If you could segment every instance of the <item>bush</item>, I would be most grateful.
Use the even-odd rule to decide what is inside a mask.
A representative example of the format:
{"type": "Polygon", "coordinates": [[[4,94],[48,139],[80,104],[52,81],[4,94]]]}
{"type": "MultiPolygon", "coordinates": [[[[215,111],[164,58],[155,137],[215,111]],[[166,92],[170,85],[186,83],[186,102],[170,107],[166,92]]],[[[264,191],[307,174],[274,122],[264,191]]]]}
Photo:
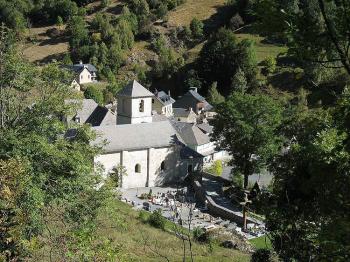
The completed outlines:
{"type": "Polygon", "coordinates": [[[203,229],[197,227],[197,228],[194,229],[193,234],[194,239],[199,242],[203,243],[212,244],[213,240],[213,238],[209,231],[205,232],[203,229]]]}
{"type": "Polygon", "coordinates": [[[272,255],[270,250],[266,249],[259,249],[253,253],[251,260],[251,262],[268,262],[272,261],[272,255]]]}
{"type": "Polygon", "coordinates": [[[102,0],[101,3],[101,8],[105,8],[109,6],[111,3],[111,1],[109,0],[102,0]]]}
{"type": "Polygon", "coordinates": [[[202,228],[198,227],[196,227],[195,229],[194,227],[193,233],[193,237],[195,240],[200,242],[200,238],[201,239],[203,234],[205,234],[204,230],[202,228]]]}
{"type": "Polygon", "coordinates": [[[99,104],[103,104],[104,102],[104,96],[102,92],[97,86],[93,85],[88,85],[84,94],[85,98],[90,99],[96,100],[94,101],[99,104]]]}
{"type": "Polygon", "coordinates": [[[149,215],[146,211],[142,210],[139,212],[139,217],[138,215],[139,220],[140,220],[144,223],[148,222],[149,216],[149,215]]]}
{"type": "Polygon", "coordinates": [[[239,28],[243,25],[244,25],[244,22],[241,16],[238,13],[230,19],[230,26],[232,30],[235,30],[239,28]]]}
{"type": "Polygon", "coordinates": [[[150,216],[148,220],[149,224],[157,228],[159,228],[163,230],[165,229],[166,219],[162,216],[162,212],[161,209],[158,209],[154,211],[153,212],[150,216]]]}
{"type": "Polygon", "coordinates": [[[271,74],[275,72],[276,68],[276,63],[277,65],[276,59],[273,57],[269,57],[267,58],[263,61],[263,63],[264,65],[267,72],[267,73],[271,74]]]}
{"type": "Polygon", "coordinates": [[[196,18],[193,18],[190,24],[190,27],[192,35],[194,39],[201,39],[203,36],[203,26],[204,28],[203,22],[196,18]]]}

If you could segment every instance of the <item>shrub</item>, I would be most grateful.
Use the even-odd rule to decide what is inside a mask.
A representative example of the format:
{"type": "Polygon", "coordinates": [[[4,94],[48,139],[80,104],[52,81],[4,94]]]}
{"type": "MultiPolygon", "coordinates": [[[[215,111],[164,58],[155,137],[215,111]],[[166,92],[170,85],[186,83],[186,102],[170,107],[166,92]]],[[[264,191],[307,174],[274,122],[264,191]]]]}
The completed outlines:
{"type": "Polygon", "coordinates": [[[146,211],[142,210],[139,212],[139,217],[138,215],[139,220],[140,220],[144,223],[148,222],[149,215],[146,211]]]}
{"type": "Polygon", "coordinates": [[[103,104],[104,100],[104,97],[102,92],[97,86],[93,85],[88,85],[84,94],[85,98],[90,99],[96,100],[94,101],[99,104],[103,104]]]}
{"type": "Polygon", "coordinates": [[[162,216],[162,212],[161,209],[158,209],[154,211],[153,212],[150,216],[148,220],[149,224],[157,228],[159,228],[163,230],[165,229],[166,219],[162,216]]]}
{"type": "Polygon", "coordinates": [[[197,228],[194,228],[193,233],[193,237],[196,241],[200,241],[201,238],[204,233],[205,233],[203,229],[199,227],[195,227],[197,228]]]}
{"type": "Polygon", "coordinates": [[[201,39],[203,36],[203,26],[204,28],[203,22],[196,18],[193,18],[190,24],[190,28],[192,33],[193,38],[197,39],[201,39]]]}
{"type": "Polygon", "coordinates": [[[268,262],[272,261],[271,251],[267,249],[259,249],[253,253],[251,260],[251,262],[268,262]]]}
{"type": "Polygon", "coordinates": [[[276,65],[277,63],[275,58],[273,57],[269,57],[267,58],[263,61],[264,67],[265,65],[266,70],[269,74],[274,73],[276,69],[276,65]]]}
{"type": "Polygon", "coordinates": [[[111,3],[111,1],[109,0],[102,0],[101,3],[101,8],[105,8],[109,6],[111,3]]]}

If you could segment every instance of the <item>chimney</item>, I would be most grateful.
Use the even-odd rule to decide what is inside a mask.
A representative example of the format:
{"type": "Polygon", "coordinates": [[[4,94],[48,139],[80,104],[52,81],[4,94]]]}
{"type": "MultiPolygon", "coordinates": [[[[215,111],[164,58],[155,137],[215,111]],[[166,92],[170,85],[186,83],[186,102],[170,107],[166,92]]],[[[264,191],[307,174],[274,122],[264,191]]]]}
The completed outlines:
{"type": "Polygon", "coordinates": [[[190,108],[189,106],[188,111],[192,112],[193,110],[191,106],[190,108]]]}
{"type": "Polygon", "coordinates": [[[79,63],[81,66],[83,64],[82,60],[80,60],[79,63]]]}
{"type": "Polygon", "coordinates": [[[197,92],[198,88],[196,87],[191,87],[189,88],[197,93],[198,91],[197,92]]]}
{"type": "Polygon", "coordinates": [[[170,98],[171,95],[170,90],[168,90],[168,95],[170,98]]]}

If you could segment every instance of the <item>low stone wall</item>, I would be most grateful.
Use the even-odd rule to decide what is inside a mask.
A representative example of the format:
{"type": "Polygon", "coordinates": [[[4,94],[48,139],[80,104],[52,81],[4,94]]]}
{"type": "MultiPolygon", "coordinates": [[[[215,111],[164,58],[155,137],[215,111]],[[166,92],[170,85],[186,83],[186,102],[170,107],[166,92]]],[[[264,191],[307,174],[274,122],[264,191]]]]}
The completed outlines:
{"type": "Polygon", "coordinates": [[[220,176],[217,176],[207,172],[203,171],[202,174],[202,176],[208,179],[214,180],[221,183],[225,186],[229,186],[231,183],[232,182],[220,176]]]}
{"type": "MultiPolygon", "coordinates": [[[[217,204],[211,197],[207,195],[203,187],[199,182],[200,181],[194,181],[193,187],[194,187],[196,198],[203,202],[207,201],[207,207],[210,212],[211,213],[225,219],[231,220],[241,226],[243,225],[243,218],[240,213],[230,210],[217,204]]],[[[257,223],[257,221],[253,220],[252,219],[248,217],[247,219],[247,223],[257,223]]]]}

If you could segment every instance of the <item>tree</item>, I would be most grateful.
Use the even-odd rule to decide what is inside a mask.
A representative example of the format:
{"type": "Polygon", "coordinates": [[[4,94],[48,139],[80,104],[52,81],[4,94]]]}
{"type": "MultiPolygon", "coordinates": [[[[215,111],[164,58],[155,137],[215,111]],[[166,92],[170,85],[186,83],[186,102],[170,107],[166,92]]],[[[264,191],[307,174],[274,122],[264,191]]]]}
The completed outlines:
{"type": "Polygon", "coordinates": [[[127,170],[124,165],[119,164],[113,168],[111,174],[110,172],[110,176],[116,187],[121,187],[122,185],[122,183],[123,177],[129,175],[127,174],[127,170]]]}
{"type": "Polygon", "coordinates": [[[225,98],[221,95],[217,89],[217,82],[214,82],[211,86],[208,93],[208,102],[212,104],[213,105],[217,105],[221,103],[225,102],[225,98]]]}
{"type": "Polygon", "coordinates": [[[95,85],[88,85],[84,93],[85,98],[90,99],[92,99],[97,103],[101,105],[104,103],[104,98],[103,93],[99,87],[95,85]]]}
{"type": "Polygon", "coordinates": [[[7,261],[12,261],[18,258],[23,258],[25,253],[24,246],[21,242],[21,238],[25,233],[25,228],[24,226],[27,222],[27,212],[20,203],[22,199],[26,197],[30,198],[27,190],[28,185],[27,184],[30,180],[27,173],[26,174],[24,165],[21,161],[14,159],[10,159],[6,160],[0,160],[0,236],[0,259],[7,261]]]}
{"type": "Polygon", "coordinates": [[[33,86],[36,72],[31,65],[24,61],[17,52],[17,47],[14,36],[12,31],[10,31],[5,27],[1,27],[0,30],[0,129],[4,129],[15,124],[19,117],[26,108],[26,103],[29,99],[29,92],[33,86]]]}
{"type": "Polygon", "coordinates": [[[349,167],[349,115],[350,97],[347,89],[337,103],[334,109],[330,110],[320,108],[314,109],[309,109],[304,106],[298,106],[289,113],[287,130],[283,129],[283,134],[288,140],[287,151],[275,158],[272,167],[275,178],[269,208],[266,208],[267,227],[269,231],[274,249],[283,260],[314,261],[326,260],[339,261],[345,261],[349,258],[350,238],[350,215],[349,202],[350,196],[349,192],[350,180],[348,173],[349,167]]]}
{"type": "Polygon", "coordinates": [[[247,84],[247,80],[243,71],[239,68],[235,74],[232,79],[232,89],[236,91],[244,92],[246,91],[248,87],[247,84]]]}
{"type": "Polygon", "coordinates": [[[232,86],[232,78],[239,69],[240,68],[244,73],[247,80],[247,85],[250,86],[255,83],[256,75],[256,63],[254,51],[251,41],[244,41],[238,42],[234,33],[227,29],[222,28],[207,41],[200,53],[199,62],[198,60],[199,75],[205,82],[207,86],[216,81],[218,84],[218,90],[224,95],[229,95],[233,89],[229,88],[232,86]]]}
{"type": "MultiPolygon", "coordinates": [[[[217,114],[214,118],[213,123],[214,127],[213,136],[213,141],[219,141],[218,145],[220,148],[228,151],[232,157],[231,164],[236,167],[236,171],[244,175],[244,189],[247,190],[248,186],[248,177],[267,165],[269,159],[275,155],[280,150],[282,141],[277,132],[282,120],[282,109],[281,105],[268,96],[261,94],[254,95],[240,92],[233,92],[225,102],[217,106],[217,114]]],[[[245,218],[245,208],[243,214],[245,218]]]]}
{"type": "Polygon", "coordinates": [[[209,171],[217,176],[221,176],[221,175],[223,171],[222,161],[218,160],[216,160],[212,165],[209,170],[209,171]]]}
{"type": "Polygon", "coordinates": [[[349,31],[350,25],[348,18],[350,11],[350,6],[348,1],[338,1],[332,0],[328,1],[322,0],[312,0],[305,2],[298,0],[289,1],[279,0],[264,0],[256,3],[255,10],[259,24],[259,29],[271,35],[272,34],[278,35],[286,41],[290,48],[290,52],[300,58],[304,62],[322,64],[324,67],[333,68],[343,67],[349,75],[350,74],[349,37],[349,31]]]}
{"type": "Polygon", "coordinates": [[[57,19],[56,23],[59,28],[61,28],[64,24],[63,20],[61,16],[58,16],[57,19]]]}
{"type": "Polygon", "coordinates": [[[203,36],[203,26],[204,28],[203,22],[196,18],[193,18],[190,24],[190,28],[192,33],[192,37],[195,39],[200,40],[203,36]]]}
{"type": "Polygon", "coordinates": [[[192,87],[196,87],[200,89],[202,87],[202,83],[197,73],[194,69],[190,69],[186,74],[186,77],[184,81],[184,87],[188,89],[192,87]]]}
{"type": "Polygon", "coordinates": [[[70,37],[69,44],[70,42],[70,47],[72,52],[77,53],[79,48],[89,43],[89,34],[86,23],[83,17],[79,16],[74,16],[68,21],[67,28],[67,32],[70,37]]]}
{"type": "Polygon", "coordinates": [[[68,259],[79,260],[108,260],[100,254],[102,239],[96,235],[97,216],[100,208],[106,207],[106,200],[115,198],[107,183],[101,187],[101,179],[91,160],[100,150],[100,146],[91,146],[90,142],[96,137],[88,126],[76,126],[76,136],[70,139],[64,138],[68,128],[61,120],[63,116],[68,115],[77,110],[73,105],[67,105],[64,100],[74,98],[74,93],[67,82],[65,71],[60,70],[56,65],[45,66],[42,70],[35,70],[35,75],[25,68],[26,64],[16,52],[13,44],[9,45],[8,37],[3,37],[0,43],[0,65],[1,93],[0,100],[2,104],[1,112],[5,112],[0,130],[0,226],[0,257],[14,261],[23,260],[30,256],[32,252],[45,246],[45,252],[47,260],[53,257],[63,261],[68,259]]]}

